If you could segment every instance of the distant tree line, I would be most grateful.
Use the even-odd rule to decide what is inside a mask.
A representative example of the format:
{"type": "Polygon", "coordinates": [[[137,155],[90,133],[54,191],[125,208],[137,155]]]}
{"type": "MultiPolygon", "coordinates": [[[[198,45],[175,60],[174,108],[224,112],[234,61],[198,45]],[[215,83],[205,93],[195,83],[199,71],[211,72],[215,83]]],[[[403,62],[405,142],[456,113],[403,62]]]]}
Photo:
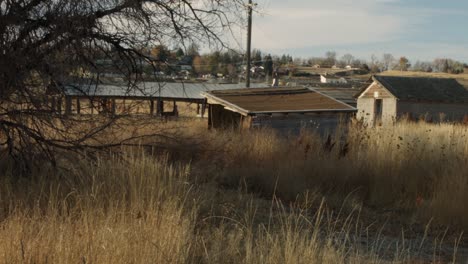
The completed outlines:
{"type": "MultiPolygon", "coordinates": [[[[144,66],[142,71],[148,74],[155,70],[163,72],[166,74],[176,74],[180,69],[179,64],[188,65],[192,66],[192,73],[196,76],[211,74],[216,75],[220,74],[229,77],[235,77],[240,74],[245,73],[246,59],[243,52],[234,50],[216,51],[202,54],[198,45],[193,43],[186,48],[176,47],[171,49],[163,45],[159,45],[143,50],[142,53],[146,54],[153,59],[153,64],[144,66]]],[[[261,69],[263,75],[271,76],[276,68],[294,65],[293,57],[288,54],[284,54],[279,56],[263,53],[261,50],[255,49],[252,52],[252,67],[261,69]]]]}
{"type": "MultiPolygon", "coordinates": [[[[389,53],[384,53],[380,58],[374,55],[371,56],[370,60],[359,59],[349,53],[339,56],[337,52],[333,51],[328,51],[321,57],[316,57],[304,58],[298,57],[294,58],[288,54],[274,55],[265,53],[258,49],[252,50],[252,64],[254,77],[265,76],[272,76],[275,71],[291,73],[294,74],[297,67],[345,68],[353,68],[362,69],[371,73],[375,73],[392,70],[405,71],[434,72],[442,72],[456,74],[463,73],[466,65],[458,61],[448,58],[437,58],[432,61],[416,61],[413,63],[405,56],[396,57],[389,53]]],[[[196,76],[211,74],[212,75],[221,75],[232,78],[245,75],[245,70],[246,60],[243,52],[234,50],[217,51],[201,54],[198,44],[192,43],[187,48],[177,47],[171,49],[163,45],[158,45],[144,51],[144,53],[149,55],[153,60],[153,64],[145,66],[143,71],[149,74],[156,69],[167,74],[175,74],[181,69],[177,66],[181,64],[192,66],[192,74],[196,76]]]]}
{"type": "Polygon", "coordinates": [[[373,55],[371,59],[370,66],[371,72],[380,72],[390,70],[410,71],[425,72],[441,72],[445,73],[458,74],[463,73],[467,65],[461,62],[448,58],[437,58],[432,61],[421,61],[417,60],[412,65],[407,57],[403,56],[397,59],[391,54],[383,54],[381,61],[373,55]]]}
{"type": "Polygon", "coordinates": [[[468,67],[468,65],[450,58],[437,58],[432,61],[416,61],[413,65],[405,55],[398,58],[389,53],[384,53],[380,59],[376,55],[372,55],[369,61],[358,59],[351,54],[347,53],[338,58],[337,52],[331,51],[327,51],[323,57],[314,57],[306,59],[298,58],[293,59],[294,65],[299,66],[319,66],[323,68],[329,68],[334,67],[343,68],[347,67],[356,68],[362,68],[374,73],[392,70],[409,71],[434,72],[442,72],[446,73],[459,74],[464,72],[464,69],[468,67]]]}

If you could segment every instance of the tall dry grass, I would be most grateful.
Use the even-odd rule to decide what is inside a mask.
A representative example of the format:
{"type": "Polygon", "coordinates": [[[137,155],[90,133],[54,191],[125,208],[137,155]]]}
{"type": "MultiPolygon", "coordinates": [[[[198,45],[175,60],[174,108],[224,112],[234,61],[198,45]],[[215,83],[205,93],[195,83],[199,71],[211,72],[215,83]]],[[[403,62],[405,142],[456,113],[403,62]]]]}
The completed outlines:
{"type": "Polygon", "coordinates": [[[188,174],[188,166],[172,166],[163,161],[154,161],[141,156],[125,162],[116,159],[100,160],[95,164],[84,162],[69,165],[69,170],[58,173],[50,169],[39,172],[30,179],[21,179],[17,182],[13,182],[14,177],[3,174],[1,178],[0,197],[1,218],[0,229],[0,262],[7,263],[140,263],[151,260],[158,263],[185,263],[191,249],[186,245],[193,235],[193,221],[197,205],[185,205],[185,199],[189,199],[189,185],[185,184],[188,174]]]}
{"type": "Polygon", "coordinates": [[[28,178],[17,178],[7,160],[0,162],[0,263],[316,263],[409,263],[452,259],[453,245],[439,253],[443,243],[439,237],[435,244],[425,228],[414,238],[407,238],[400,232],[405,228],[392,222],[391,229],[397,233],[394,238],[383,231],[380,215],[389,210],[397,222],[417,222],[424,226],[429,222],[462,229],[467,227],[468,215],[464,207],[468,200],[466,195],[468,154],[467,127],[447,124],[400,123],[394,127],[371,129],[351,127],[347,136],[339,132],[326,144],[319,136],[306,132],[285,137],[268,130],[262,130],[240,133],[225,131],[202,132],[192,131],[171,150],[122,148],[124,155],[89,160],[70,157],[59,161],[62,169],[52,168],[45,164],[28,178]]]}
{"type": "Polygon", "coordinates": [[[220,181],[228,185],[235,185],[242,181],[249,187],[270,197],[274,193],[285,200],[294,200],[302,193],[314,190],[338,198],[338,206],[345,195],[353,193],[353,197],[369,205],[384,208],[398,208],[404,210],[417,210],[449,224],[458,224],[468,229],[468,211],[463,209],[468,200],[467,192],[468,184],[468,127],[463,125],[415,123],[400,123],[391,127],[366,128],[352,127],[347,135],[337,133],[328,144],[323,138],[305,131],[298,136],[283,137],[272,131],[260,131],[242,134],[215,134],[219,138],[230,138],[223,143],[225,155],[212,156],[212,162],[222,158],[222,171],[218,176],[220,181]]]}
{"type": "MultiPolygon", "coordinates": [[[[333,224],[335,220],[327,219],[326,209],[322,207],[312,211],[272,203],[267,207],[261,205],[266,201],[257,199],[245,193],[234,191],[227,191],[222,195],[211,186],[197,185],[190,181],[190,167],[186,165],[170,165],[166,159],[152,159],[140,153],[124,160],[115,158],[100,160],[93,164],[85,161],[70,165],[68,170],[58,173],[51,168],[45,168],[32,178],[15,181],[8,169],[2,175],[0,203],[1,212],[0,229],[0,263],[339,263],[346,260],[352,263],[370,262],[375,263],[381,262],[375,251],[354,246],[348,232],[353,226],[354,216],[350,216],[342,226],[333,224]]],[[[406,256],[389,256],[389,259],[405,260],[406,256]]]]}

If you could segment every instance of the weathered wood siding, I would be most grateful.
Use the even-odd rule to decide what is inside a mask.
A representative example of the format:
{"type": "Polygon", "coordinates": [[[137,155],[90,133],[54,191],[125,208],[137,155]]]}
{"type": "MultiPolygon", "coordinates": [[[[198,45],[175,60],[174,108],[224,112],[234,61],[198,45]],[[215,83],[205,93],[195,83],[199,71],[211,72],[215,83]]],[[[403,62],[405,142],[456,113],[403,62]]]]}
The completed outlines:
{"type": "Polygon", "coordinates": [[[299,133],[301,129],[306,129],[317,133],[324,136],[334,132],[341,125],[346,125],[350,118],[354,116],[354,113],[322,113],[293,114],[281,115],[271,115],[257,116],[253,117],[252,128],[270,127],[282,133],[299,133]]]}
{"type": "Polygon", "coordinates": [[[347,124],[350,118],[354,116],[354,113],[329,112],[298,114],[265,114],[250,116],[246,116],[227,110],[222,105],[212,104],[210,106],[210,112],[209,127],[217,129],[239,129],[239,130],[255,128],[261,128],[268,127],[283,133],[299,133],[301,129],[307,129],[322,135],[327,135],[334,132],[341,124],[347,124]]]}
{"type": "Polygon", "coordinates": [[[360,120],[369,125],[372,125],[374,122],[374,115],[375,99],[373,98],[359,98],[357,101],[357,107],[358,111],[356,116],[358,120],[360,120]]]}
{"type": "Polygon", "coordinates": [[[211,104],[210,107],[211,120],[209,125],[213,128],[222,129],[227,129],[231,128],[236,129],[240,128],[241,121],[242,117],[239,113],[232,112],[225,109],[224,106],[216,104],[211,104]]]}
{"type": "Polygon", "coordinates": [[[423,119],[427,121],[432,121],[436,122],[447,121],[456,122],[463,121],[464,117],[468,115],[468,104],[458,104],[438,103],[420,102],[402,101],[398,101],[398,116],[401,117],[408,116],[414,119],[423,119]]]}
{"type": "Polygon", "coordinates": [[[382,102],[382,119],[377,121],[386,124],[391,124],[396,120],[397,116],[397,99],[379,84],[375,82],[357,99],[357,107],[358,111],[357,115],[357,119],[362,121],[368,125],[371,126],[375,125],[376,121],[376,116],[375,117],[376,107],[376,100],[381,98],[382,102]]]}
{"type": "Polygon", "coordinates": [[[374,98],[375,92],[378,92],[379,94],[379,98],[383,99],[384,98],[394,98],[394,96],[386,90],[386,89],[376,82],[373,82],[368,88],[360,97],[361,98],[374,98]]]}
{"type": "MultiPolygon", "coordinates": [[[[401,101],[396,98],[375,81],[358,99],[357,109],[358,108],[357,118],[372,126],[376,124],[375,109],[376,103],[376,99],[382,99],[382,124],[390,124],[394,122],[398,119],[407,116],[413,119],[424,119],[428,121],[440,122],[441,121],[462,121],[468,114],[468,104],[464,104],[429,102],[401,101]]],[[[377,122],[381,123],[378,119],[377,122]]]]}

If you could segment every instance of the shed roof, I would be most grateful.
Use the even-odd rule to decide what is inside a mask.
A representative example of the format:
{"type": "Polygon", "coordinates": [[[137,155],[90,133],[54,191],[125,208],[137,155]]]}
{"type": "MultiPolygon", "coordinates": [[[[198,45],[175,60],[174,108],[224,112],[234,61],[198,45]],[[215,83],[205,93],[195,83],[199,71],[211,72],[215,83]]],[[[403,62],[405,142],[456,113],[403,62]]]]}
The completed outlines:
{"type": "Polygon", "coordinates": [[[282,113],[296,113],[319,112],[353,112],[357,109],[325,95],[309,89],[301,87],[294,87],[292,88],[270,88],[242,89],[207,92],[203,94],[212,102],[223,105],[230,110],[240,113],[244,115],[255,114],[282,113]]]}
{"type": "Polygon", "coordinates": [[[360,90],[355,88],[332,87],[312,87],[309,89],[322,93],[338,100],[345,103],[350,104],[356,104],[356,100],[355,95],[360,90]]]}
{"type": "Polygon", "coordinates": [[[379,83],[387,89],[391,93],[400,100],[441,102],[456,103],[468,103],[468,90],[454,79],[442,78],[409,77],[381,76],[373,76],[373,80],[379,83]]]}
{"type": "MultiPolygon", "coordinates": [[[[243,84],[218,84],[196,83],[169,83],[147,82],[142,82],[133,87],[126,85],[88,84],[72,84],[64,86],[65,94],[69,96],[104,97],[137,97],[145,98],[149,97],[175,99],[205,99],[200,93],[215,90],[223,90],[241,88],[246,86],[243,84]]],[[[266,85],[253,83],[250,85],[255,88],[258,87],[263,87],[266,85]]]]}

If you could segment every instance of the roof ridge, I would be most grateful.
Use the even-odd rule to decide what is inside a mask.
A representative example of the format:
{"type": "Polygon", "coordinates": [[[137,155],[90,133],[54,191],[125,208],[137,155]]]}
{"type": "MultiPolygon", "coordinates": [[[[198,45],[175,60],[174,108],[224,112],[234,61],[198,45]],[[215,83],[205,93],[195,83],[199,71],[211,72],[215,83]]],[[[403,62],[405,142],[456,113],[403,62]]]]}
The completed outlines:
{"type": "MultiPolygon", "coordinates": [[[[394,96],[398,98],[394,93],[395,93],[395,88],[389,83],[385,80],[381,78],[377,78],[377,81],[383,85],[385,89],[389,90],[387,89],[389,88],[394,91],[390,91],[390,93],[394,96]]],[[[378,77],[377,76],[374,76],[374,77],[378,77]]],[[[380,77],[382,76],[378,76],[379,77],[380,77]]]]}
{"type": "Polygon", "coordinates": [[[300,94],[309,92],[306,90],[298,90],[296,91],[276,91],[278,92],[272,91],[262,91],[242,92],[225,92],[207,91],[210,93],[215,95],[232,96],[241,96],[260,95],[279,95],[296,94],[300,94]]]}
{"type": "Polygon", "coordinates": [[[386,78],[397,78],[414,79],[429,79],[446,80],[453,80],[457,81],[457,79],[453,77],[438,77],[432,76],[434,77],[416,76],[403,76],[385,75],[374,75],[376,76],[386,78]]]}
{"type": "Polygon", "coordinates": [[[373,77],[375,81],[379,83],[396,97],[403,100],[418,99],[418,100],[457,103],[455,102],[468,103],[468,90],[454,78],[445,78],[402,76],[393,76],[377,75],[373,77]]]}

